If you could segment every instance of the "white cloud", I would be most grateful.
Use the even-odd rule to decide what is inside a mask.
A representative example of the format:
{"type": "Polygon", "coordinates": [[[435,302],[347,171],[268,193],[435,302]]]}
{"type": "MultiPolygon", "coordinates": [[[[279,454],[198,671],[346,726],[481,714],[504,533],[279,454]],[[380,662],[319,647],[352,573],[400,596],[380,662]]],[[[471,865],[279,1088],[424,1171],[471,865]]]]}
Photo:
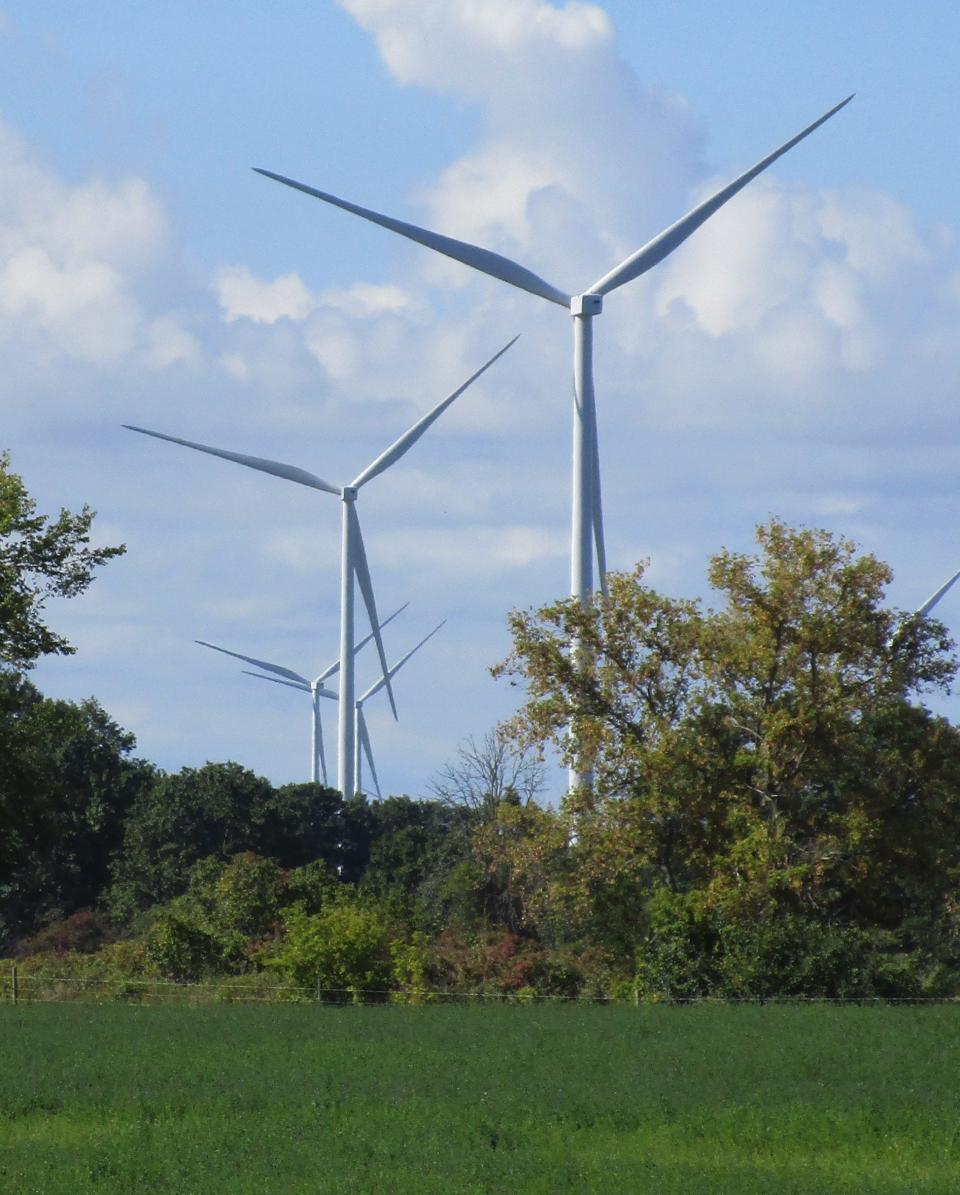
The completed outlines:
{"type": "Polygon", "coordinates": [[[303,320],[316,303],[297,274],[289,274],[268,282],[258,279],[245,267],[233,266],[220,271],[217,280],[217,291],[224,318],[227,323],[243,318],[270,325],[283,318],[303,320]]]}
{"type": "Polygon", "coordinates": [[[147,311],[151,273],[163,268],[170,241],[168,222],[159,202],[143,179],[123,179],[113,184],[97,178],[71,186],[39,162],[33,150],[8,127],[0,121],[0,335],[10,353],[20,343],[41,370],[44,343],[66,358],[101,367],[142,351],[148,364],[160,369],[198,355],[199,345],[171,314],[147,311]]]}
{"type": "Polygon", "coordinates": [[[45,332],[65,353],[93,362],[104,362],[129,352],[133,346],[139,318],[136,304],[124,291],[122,280],[115,270],[102,262],[89,262],[63,267],[57,265],[43,247],[32,246],[19,249],[8,256],[0,269],[0,326],[6,338],[19,334],[45,332]]]}
{"type": "Polygon", "coordinates": [[[147,358],[150,365],[155,369],[162,370],[176,364],[196,364],[202,355],[201,345],[195,336],[183,326],[175,315],[163,315],[152,321],[147,330],[148,347],[147,358]]]}
{"type": "Polygon", "coordinates": [[[481,575],[495,573],[504,569],[521,569],[563,556],[569,549],[568,538],[563,532],[521,524],[494,526],[465,525],[455,530],[433,529],[429,531],[399,529],[388,536],[378,535],[373,537],[377,560],[381,565],[481,575]]]}
{"type": "Polygon", "coordinates": [[[414,14],[408,0],[341,0],[342,6],[375,37],[384,62],[400,83],[424,83],[442,89],[488,96],[491,85],[513,69],[530,69],[531,61],[541,54],[568,54],[574,57],[611,41],[613,28],[605,11],[597,5],[570,0],[560,7],[537,0],[419,0],[414,14]]]}
{"type": "Polygon", "coordinates": [[[323,304],[337,309],[344,313],[366,319],[388,314],[403,314],[422,315],[426,310],[424,299],[408,289],[394,283],[375,284],[358,283],[347,289],[326,291],[321,294],[320,300],[323,304]]]}

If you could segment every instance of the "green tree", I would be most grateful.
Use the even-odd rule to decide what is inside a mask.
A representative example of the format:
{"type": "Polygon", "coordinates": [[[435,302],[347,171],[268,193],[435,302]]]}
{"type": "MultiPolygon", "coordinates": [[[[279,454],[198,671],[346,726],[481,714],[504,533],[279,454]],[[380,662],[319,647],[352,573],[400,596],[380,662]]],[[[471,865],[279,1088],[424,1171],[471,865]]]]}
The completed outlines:
{"type": "Polygon", "coordinates": [[[285,931],[280,947],[265,960],[267,966],[280,972],[289,982],[310,992],[319,989],[325,999],[334,1001],[363,1000],[365,994],[377,1001],[394,985],[394,937],[381,909],[353,899],[345,891],[321,912],[309,915],[299,903],[284,913],[285,931]]]}
{"type": "Polygon", "coordinates": [[[51,597],[73,597],[85,591],[96,567],[125,551],[124,546],[97,548],[89,546],[94,512],[85,506],[76,514],[63,509],[55,520],[36,513],[36,503],[29,495],[21,477],[10,470],[9,454],[0,452],[0,663],[19,669],[28,668],[43,654],[69,654],[74,650],[64,638],[51,630],[43,621],[44,603],[51,597]]]}
{"type": "Polygon", "coordinates": [[[116,724],[92,698],[79,703],[45,699],[23,675],[0,669],[0,745],[4,766],[0,768],[0,938],[23,935],[97,903],[109,878],[110,860],[122,841],[124,817],[140,792],[154,780],[151,766],[131,758],[135,738],[116,724]]]}
{"type": "Polygon", "coordinates": [[[949,637],[935,620],[904,619],[883,604],[889,568],[824,531],[795,531],[775,520],[759,529],[756,555],[721,552],[710,562],[709,579],[724,601],[718,611],[661,596],[644,584],[642,571],[610,577],[610,594],[585,609],[572,601],[513,617],[514,653],[501,669],[523,677],[530,690],[522,731],[533,741],[551,739],[565,751],[565,726],[576,719],[595,764],[596,786],[569,799],[564,812],[572,840],[565,858],[594,934],[623,954],[640,946],[641,972],[649,984],[742,994],[881,986],[895,973],[897,983],[938,982],[960,949],[954,894],[960,877],[960,734],[918,702],[924,692],[948,687],[957,667],[949,637]],[[570,650],[578,638],[596,667],[578,666],[570,650]],[[904,978],[901,962],[909,956],[916,964],[914,981],[904,978]]]}
{"type": "Polygon", "coordinates": [[[247,850],[272,859],[282,867],[296,867],[312,860],[322,860],[335,871],[344,836],[343,803],[339,793],[314,784],[290,785],[275,790],[268,781],[236,763],[208,764],[199,769],[185,768],[180,773],[159,776],[155,783],[139,794],[125,822],[123,844],[113,867],[114,880],[109,897],[110,907],[119,920],[127,921],[139,910],[167,902],[186,890],[192,866],[206,857],[224,860],[247,850]]]}

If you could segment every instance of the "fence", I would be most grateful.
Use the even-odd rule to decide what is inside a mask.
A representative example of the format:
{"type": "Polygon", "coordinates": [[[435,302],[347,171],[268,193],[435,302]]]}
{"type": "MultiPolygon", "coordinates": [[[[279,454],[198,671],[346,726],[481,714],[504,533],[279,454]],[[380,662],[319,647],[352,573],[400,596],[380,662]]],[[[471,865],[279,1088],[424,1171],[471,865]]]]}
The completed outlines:
{"type": "Polygon", "coordinates": [[[23,973],[16,964],[10,966],[6,997],[12,1004],[77,1002],[149,1004],[295,1003],[337,1006],[352,1004],[400,1004],[413,1005],[463,1003],[514,1005],[547,1004],[633,1005],[658,1004],[677,1006],[718,1005],[809,1005],[813,1004],[870,1006],[889,1005],[946,1005],[960,1003],[960,997],[814,997],[800,996],[724,998],[712,997],[672,997],[642,998],[636,989],[624,996],[539,994],[527,988],[514,991],[467,991],[334,988],[248,981],[241,977],[209,982],[186,982],[160,979],[102,978],[23,973]]]}

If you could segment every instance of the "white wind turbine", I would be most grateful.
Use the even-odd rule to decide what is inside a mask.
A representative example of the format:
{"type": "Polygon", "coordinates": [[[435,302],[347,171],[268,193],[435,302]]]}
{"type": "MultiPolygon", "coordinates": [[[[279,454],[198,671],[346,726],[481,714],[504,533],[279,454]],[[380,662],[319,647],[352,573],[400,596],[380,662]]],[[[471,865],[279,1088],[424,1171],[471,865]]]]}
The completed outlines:
{"type": "Polygon", "coordinates": [[[124,425],[128,429],[207,453],[338,497],[342,500],[341,537],[340,671],[338,724],[338,788],[346,798],[355,792],[354,723],[355,680],[353,659],[355,642],[354,602],[354,580],[359,584],[376,644],[391,706],[396,718],[396,707],[390,683],[370,575],[355,501],[361,487],[400,460],[443,412],[517,340],[515,336],[456,390],[433,408],[370,464],[349,485],[337,486],[297,466],[220,449],[132,425],[124,425]]]}
{"type": "MultiPolygon", "coordinates": [[[[325,786],[328,781],[324,749],[319,701],[321,697],[337,700],[335,692],[322,683],[338,672],[340,664],[339,659],[334,661],[312,680],[287,667],[236,652],[205,641],[196,640],[197,644],[251,664],[276,676],[263,676],[259,673],[245,673],[262,679],[271,680],[308,692],[311,696],[312,713],[311,726],[311,781],[317,783],[321,775],[325,786]]],[[[379,625],[381,630],[407,607],[409,603],[405,603],[379,625]]],[[[354,646],[355,656],[373,637],[372,632],[354,646]]]]}
{"type": "MultiPolygon", "coordinates": [[[[363,710],[363,704],[386,685],[386,678],[382,676],[355,702],[356,737],[355,742],[355,774],[357,791],[362,791],[361,764],[361,750],[366,756],[374,782],[378,798],[382,796],[379,785],[370,741],[363,710]]],[[[279,676],[270,676],[243,670],[245,674],[262,680],[289,686],[305,691],[311,691],[309,683],[303,679],[293,680],[284,679],[279,676]]],[[[391,679],[420,647],[421,647],[445,624],[445,619],[390,669],[387,675],[391,679]]],[[[321,686],[316,695],[334,701],[338,700],[336,693],[321,686]]],[[[324,766],[324,782],[326,782],[326,775],[324,766]]],[[[252,661],[262,666],[261,661],[252,661]]],[[[322,761],[322,738],[321,741],[321,763],[322,761]]]]}
{"type": "MultiPolygon", "coordinates": [[[[574,295],[561,290],[518,263],[491,251],[423,228],[371,210],[260,167],[256,172],[366,219],[487,274],[570,310],[574,325],[574,383],[571,556],[571,593],[586,602],[593,593],[593,555],[595,550],[601,588],[605,591],[606,565],[592,363],[592,319],[602,312],[603,297],[648,271],[675,250],[712,215],[760,173],[850,102],[852,94],[748,170],[660,233],[582,292],[574,295]]],[[[571,784],[589,782],[589,771],[571,771],[571,784]]]]}
{"type": "Polygon", "coordinates": [[[355,705],[356,738],[355,745],[355,772],[357,789],[362,792],[361,748],[367,759],[378,798],[382,796],[376,771],[369,735],[363,710],[364,703],[381,690],[386,684],[427,641],[445,625],[445,619],[414,647],[403,656],[389,671],[386,676],[382,676],[357,699],[355,705]]]}

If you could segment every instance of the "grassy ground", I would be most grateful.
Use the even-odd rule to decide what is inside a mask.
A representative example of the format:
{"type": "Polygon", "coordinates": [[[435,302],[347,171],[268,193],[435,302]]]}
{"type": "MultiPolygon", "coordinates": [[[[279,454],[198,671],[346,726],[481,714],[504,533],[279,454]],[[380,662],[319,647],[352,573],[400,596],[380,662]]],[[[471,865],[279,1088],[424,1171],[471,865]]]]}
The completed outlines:
{"type": "Polygon", "coordinates": [[[159,1007],[36,1005],[0,1008],[0,1189],[13,1195],[99,1192],[258,1195],[269,1192],[446,1195],[499,1192],[722,1193],[733,1195],[847,1192],[864,1195],[960,1192],[960,1008],[702,1007],[520,1007],[332,1008],[297,1006],[159,1007]]]}

